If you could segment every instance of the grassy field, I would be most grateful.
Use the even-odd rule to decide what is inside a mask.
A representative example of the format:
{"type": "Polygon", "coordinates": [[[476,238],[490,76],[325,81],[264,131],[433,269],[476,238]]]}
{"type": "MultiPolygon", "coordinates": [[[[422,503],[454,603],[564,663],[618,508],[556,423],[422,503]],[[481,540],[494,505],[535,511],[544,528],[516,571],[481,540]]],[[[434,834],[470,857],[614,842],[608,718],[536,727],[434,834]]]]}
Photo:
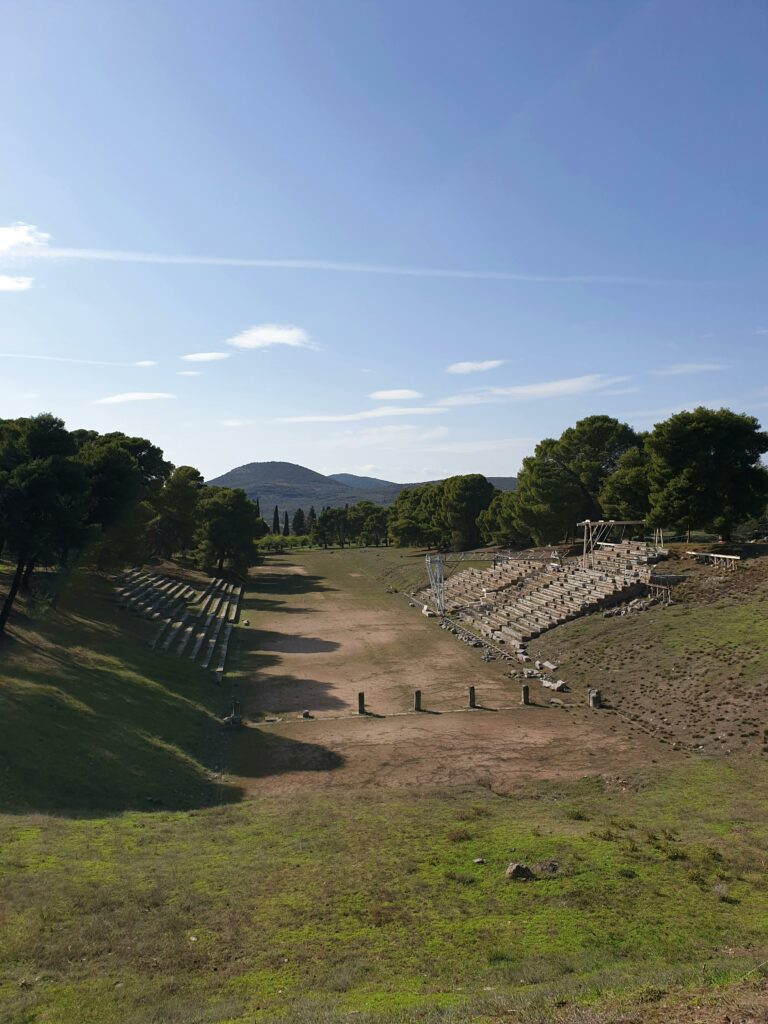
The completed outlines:
{"type": "Polygon", "coordinates": [[[647,998],[679,985],[721,985],[738,980],[766,958],[766,773],[705,761],[629,792],[588,781],[563,787],[529,786],[510,799],[483,790],[417,794],[347,793],[330,804],[324,796],[278,799],[183,813],[124,814],[115,818],[76,820],[37,817],[2,820],[2,1002],[7,1020],[59,1022],[340,1020],[357,1010],[356,1020],[466,1019],[461,1013],[493,1015],[528,1007],[546,1012],[560,1000],[596,1001],[603,997],[647,998]],[[507,882],[503,871],[511,860],[558,863],[557,873],[529,882],[507,882]]]}
{"type": "MultiPolygon", "coordinates": [[[[752,989],[756,999],[765,982],[768,939],[768,765],[759,757],[683,759],[663,775],[653,766],[631,776],[554,784],[525,778],[506,796],[483,786],[392,790],[348,788],[248,799],[211,770],[226,762],[226,736],[217,723],[225,699],[207,674],[185,663],[150,652],[142,642],[150,626],[114,608],[106,581],[83,573],[44,619],[17,618],[0,654],[0,752],[3,784],[0,820],[0,1021],[12,1024],[244,1024],[252,1022],[483,1022],[711,1020],[680,1007],[703,994],[752,989]],[[513,860],[540,866],[533,881],[507,881],[504,868],[513,860]]],[[[367,573],[381,589],[411,572],[416,560],[389,551],[374,560],[355,551],[334,555],[334,588],[347,573],[367,573]]],[[[278,597],[290,630],[291,610],[305,601],[306,583],[278,597]]]]}

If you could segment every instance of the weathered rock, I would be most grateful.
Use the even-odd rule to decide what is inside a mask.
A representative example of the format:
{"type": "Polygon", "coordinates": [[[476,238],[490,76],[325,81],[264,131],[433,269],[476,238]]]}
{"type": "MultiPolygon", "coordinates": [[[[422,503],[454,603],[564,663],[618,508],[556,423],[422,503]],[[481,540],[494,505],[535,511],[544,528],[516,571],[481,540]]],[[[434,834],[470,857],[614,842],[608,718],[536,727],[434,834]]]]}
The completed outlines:
{"type": "Polygon", "coordinates": [[[565,692],[568,688],[566,683],[562,680],[541,679],[542,685],[556,692],[565,692]]]}
{"type": "Polygon", "coordinates": [[[485,860],[481,857],[476,857],[478,858],[474,858],[473,863],[477,865],[480,865],[485,864],[485,860]]]}
{"type": "Polygon", "coordinates": [[[512,862],[508,866],[505,873],[507,879],[514,880],[531,880],[534,876],[530,868],[524,864],[516,862],[512,862]]]}

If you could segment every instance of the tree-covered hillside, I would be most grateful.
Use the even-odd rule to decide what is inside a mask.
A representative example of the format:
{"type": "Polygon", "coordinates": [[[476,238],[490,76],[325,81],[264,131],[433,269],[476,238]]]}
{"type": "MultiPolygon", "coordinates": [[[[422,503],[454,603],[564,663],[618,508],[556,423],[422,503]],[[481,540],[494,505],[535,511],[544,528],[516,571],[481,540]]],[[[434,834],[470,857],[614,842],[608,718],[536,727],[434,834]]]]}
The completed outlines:
{"type": "MultiPolygon", "coordinates": [[[[313,505],[317,508],[341,508],[366,500],[382,506],[391,506],[401,491],[421,486],[417,483],[399,483],[342,473],[326,476],[299,465],[286,462],[269,461],[250,463],[236,468],[207,482],[216,486],[241,488],[252,499],[258,499],[262,508],[278,507],[292,515],[300,508],[306,509],[313,505]]],[[[497,489],[503,491],[515,490],[516,478],[509,476],[488,478],[497,489]]]]}

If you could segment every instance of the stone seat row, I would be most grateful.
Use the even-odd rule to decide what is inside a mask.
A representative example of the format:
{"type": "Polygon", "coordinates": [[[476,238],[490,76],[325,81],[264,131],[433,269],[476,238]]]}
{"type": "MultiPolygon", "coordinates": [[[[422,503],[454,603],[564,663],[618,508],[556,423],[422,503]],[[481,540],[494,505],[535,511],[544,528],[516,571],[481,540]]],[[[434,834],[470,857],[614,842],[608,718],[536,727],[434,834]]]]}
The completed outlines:
{"type": "Polygon", "coordinates": [[[503,586],[488,586],[501,566],[487,571],[467,570],[452,578],[452,586],[446,588],[448,612],[457,616],[476,632],[490,640],[520,645],[549,629],[598,608],[607,600],[650,578],[650,563],[659,553],[640,542],[627,542],[596,551],[595,566],[587,567],[575,562],[549,564],[540,562],[529,564],[523,572],[510,572],[503,586]]]}
{"type": "Polygon", "coordinates": [[[181,616],[169,615],[149,643],[151,647],[167,652],[199,662],[203,668],[210,668],[217,653],[215,672],[219,678],[223,675],[232,631],[237,620],[243,588],[216,578],[208,585],[196,608],[188,608],[181,616]]]}
{"type": "Polygon", "coordinates": [[[141,573],[137,572],[125,579],[122,586],[117,589],[116,594],[119,605],[153,619],[157,619],[183,605],[197,596],[192,586],[177,580],[152,573],[141,573]]]}
{"type": "Polygon", "coordinates": [[[509,599],[490,607],[486,604],[473,608],[465,607],[460,613],[465,622],[473,622],[481,633],[490,638],[521,643],[538,635],[548,629],[577,617],[597,606],[605,599],[633,584],[636,580],[623,577],[607,577],[597,571],[578,569],[550,575],[538,581],[532,581],[529,589],[520,595],[509,591],[509,599]]]}
{"type": "Polygon", "coordinates": [[[446,581],[445,594],[447,605],[456,609],[464,605],[487,599],[491,595],[500,595],[518,583],[541,571],[540,563],[521,561],[519,562],[505,563],[501,566],[493,567],[482,571],[472,568],[457,574],[446,581]]]}

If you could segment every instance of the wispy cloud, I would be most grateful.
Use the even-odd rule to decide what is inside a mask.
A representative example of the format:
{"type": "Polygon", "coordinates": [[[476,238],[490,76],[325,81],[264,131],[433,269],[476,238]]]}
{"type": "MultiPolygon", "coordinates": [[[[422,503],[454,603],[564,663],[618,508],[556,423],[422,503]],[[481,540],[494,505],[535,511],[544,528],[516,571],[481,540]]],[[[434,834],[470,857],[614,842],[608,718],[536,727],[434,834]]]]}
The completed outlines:
{"type": "Polygon", "coordinates": [[[0,274],[0,292],[21,292],[30,290],[33,283],[33,278],[22,276],[12,276],[0,274]]]}
{"type": "Polygon", "coordinates": [[[353,422],[388,417],[431,415],[443,413],[448,410],[442,408],[434,407],[383,406],[355,413],[343,414],[325,414],[284,417],[280,418],[277,422],[292,423],[332,423],[353,422]]]}
{"type": "Polygon", "coordinates": [[[134,251],[49,246],[49,236],[32,225],[17,224],[0,229],[6,239],[6,251],[21,258],[201,266],[224,266],[265,269],[311,271],[415,277],[553,284],[664,285],[671,282],[655,278],[593,273],[536,273],[508,270],[446,268],[310,259],[241,258],[237,257],[184,255],[134,251]]]}
{"type": "Polygon", "coordinates": [[[0,226],[0,254],[9,253],[27,253],[32,250],[46,245],[50,239],[50,235],[41,231],[33,225],[21,222],[17,222],[10,225],[0,226]]]}
{"type": "Polygon", "coordinates": [[[227,339],[225,343],[240,349],[249,350],[263,349],[275,346],[283,346],[297,348],[306,348],[316,350],[318,346],[313,342],[311,336],[302,328],[295,325],[266,323],[250,327],[234,337],[227,339]]]}
{"type": "Polygon", "coordinates": [[[226,419],[219,421],[222,426],[233,428],[253,425],[254,421],[250,419],[239,419],[233,418],[231,419],[226,419]]]}
{"type": "Polygon", "coordinates": [[[72,357],[25,353],[14,353],[0,352],[0,358],[64,363],[80,365],[127,367],[147,367],[157,365],[155,361],[145,360],[134,362],[123,362],[87,359],[72,357]]]}
{"type": "Polygon", "coordinates": [[[624,412],[622,416],[626,421],[631,423],[658,422],[678,413],[686,411],[691,411],[699,407],[710,409],[732,408],[744,404],[754,409],[755,403],[750,399],[746,399],[732,395],[713,400],[691,401],[682,401],[675,405],[649,409],[637,409],[624,412]]]}
{"type": "Polygon", "coordinates": [[[762,328],[755,330],[754,334],[759,335],[768,335],[768,328],[762,328]]]}
{"type": "Polygon", "coordinates": [[[507,361],[500,359],[487,360],[472,362],[473,361],[457,362],[452,364],[447,367],[445,372],[451,374],[468,374],[487,371],[501,367],[507,361]]]}
{"type": "Polygon", "coordinates": [[[163,392],[128,392],[109,396],[95,400],[93,404],[103,404],[107,405],[127,403],[137,401],[146,401],[170,399],[174,399],[176,396],[172,394],[163,392]]]}
{"type": "MultiPolygon", "coordinates": [[[[48,243],[50,236],[38,230],[35,226],[19,222],[11,225],[0,226],[0,258],[11,258],[28,255],[32,255],[48,243]]],[[[30,290],[33,284],[33,277],[0,274],[0,292],[24,292],[30,290]]]]}
{"type": "Polygon", "coordinates": [[[232,353],[215,351],[213,352],[200,352],[187,354],[180,357],[183,361],[192,362],[210,362],[224,360],[230,358],[232,353]]]}
{"type": "Polygon", "coordinates": [[[464,392],[437,400],[440,406],[450,407],[471,406],[475,405],[496,404],[500,403],[502,399],[494,395],[491,389],[479,389],[477,390],[464,392]]]}
{"type": "Polygon", "coordinates": [[[334,453],[334,458],[338,458],[338,452],[344,450],[372,452],[409,451],[415,445],[439,440],[448,436],[450,431],[445,425],[425,427],[411,423],[402,423],[384,422],[373,425],[357,425],[353,427],[343,427],[330,433],[319,436],[313,440],[316,446],[334,453]]]}
{"type": "Polygon", "coordinates": [[[390,390],[381,390],[370,393],[368,397],[375,400],[381,400],[385,401],[392,400],[401,400],[418,399],[424,397],[421,393],[417,391],[409,389],[394,389],[390,390]]]}
{"type": "Polygon", "coordinates": [[[0,398],[4,401],[29,401],[37,399],[41,397],[41,392],[34,390],[29,391],[13,393],[5,391],[0,393],[0,398]]]}
{"type": "Polygon", "coordinates": [[[408,451],[448,454],[457,454],[466,455],[487,452],[496,452],[507,451],[517,453],[532,450],[538,439],[523,437],[519,438],[493,439],[484,439],[464,441],[452,441],[409,445],[408,451]]]}
{"type": "Polygon", "coordinates": [[[184,370],[182,371],[177,371],[177,375],[182,376],[187,376],[189,377],[194,376],[198,376],[202,375],[202,371],[192,370],[184,370]]]}
{"type": "Polygon", "coordinates": [[[684,363],[672,365],[668,367],[652,371],[650,372],[657,376],[674,376],[692,374],[704,372],[713,372],[726,369],[725,365],[713,363],[684,363]]]}
{"type": "Polygon", "coordinates": [[[417,427],[411,424],[384,424],[344,431],[334,436],[338,437],[353,438],[367,444],[379,444],[390,441],[407,441],[416,440],[420,441],[435,440],[446,436],[450,433],[449,428],[443,425],[427,428],[417,427]]]}
{"type": "Polygon", "coordinates": [[[612,386],[626,381],[628,377],[612,377],[602,374],[590,374],[581,376],[507,387],[494,387],[469,391],[441,399],[438,404],[442,406],[460,406],[498,403],[507,400],[523,401],[528,400],[569,397],[601,391],[607,392],[612,386]]]}

